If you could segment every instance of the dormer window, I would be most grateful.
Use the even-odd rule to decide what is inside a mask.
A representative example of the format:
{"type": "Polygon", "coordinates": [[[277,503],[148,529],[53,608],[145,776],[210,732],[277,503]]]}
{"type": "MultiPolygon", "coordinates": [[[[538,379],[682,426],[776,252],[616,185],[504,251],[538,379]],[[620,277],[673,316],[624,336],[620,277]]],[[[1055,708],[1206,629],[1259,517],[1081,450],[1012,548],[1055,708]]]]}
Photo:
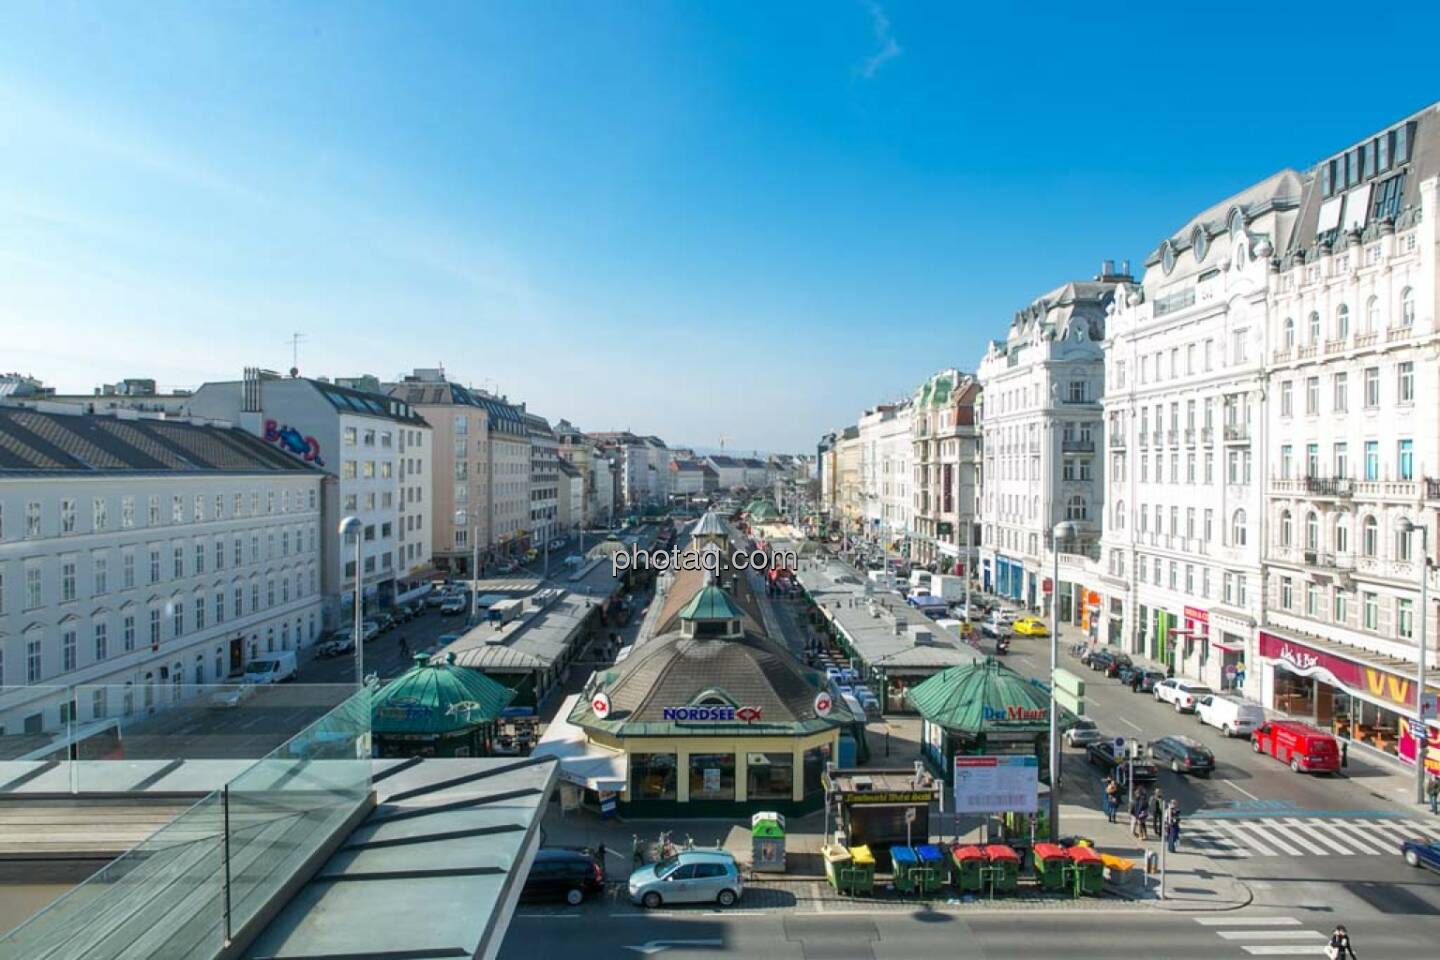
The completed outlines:
{"type": "Polygon", "coordinates": [[[1192,244],[1196,261],[1202,263],[1208,251],[1208,238],[1203,228],[1197,227],[1193,234],[1192,244]]]}

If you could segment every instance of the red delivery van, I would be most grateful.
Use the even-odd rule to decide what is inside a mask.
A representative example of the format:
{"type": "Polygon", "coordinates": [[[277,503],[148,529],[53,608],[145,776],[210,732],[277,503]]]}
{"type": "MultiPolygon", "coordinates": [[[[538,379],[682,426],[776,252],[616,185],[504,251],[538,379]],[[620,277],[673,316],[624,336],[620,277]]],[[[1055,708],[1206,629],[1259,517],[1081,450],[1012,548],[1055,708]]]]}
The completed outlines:
{"type": "Polygon", "coordinates": [[[1268,754],[1289,765],[1294,772],[1323,773],[1337,773],[1340,769],[1340,750],[1335,737],[1311,725],[1294,721],[1269,721],[1252,733],[1251,742],[1255,752],[1268,754]]]}

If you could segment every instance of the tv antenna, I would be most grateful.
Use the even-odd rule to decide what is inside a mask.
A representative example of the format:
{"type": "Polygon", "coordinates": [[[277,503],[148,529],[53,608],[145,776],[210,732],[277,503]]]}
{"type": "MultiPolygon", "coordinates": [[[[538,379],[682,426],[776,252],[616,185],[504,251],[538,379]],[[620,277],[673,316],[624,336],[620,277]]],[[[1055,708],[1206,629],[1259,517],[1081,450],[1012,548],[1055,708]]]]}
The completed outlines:
{"type": "Polygon", "coordinates": [[[294,332],[289,339],[292,351],[292,366],[290,372],[292,377],[297,377],[299,373],[298,360],[298,352],[300,344],[307,338],[300,332],[294,332]]]}

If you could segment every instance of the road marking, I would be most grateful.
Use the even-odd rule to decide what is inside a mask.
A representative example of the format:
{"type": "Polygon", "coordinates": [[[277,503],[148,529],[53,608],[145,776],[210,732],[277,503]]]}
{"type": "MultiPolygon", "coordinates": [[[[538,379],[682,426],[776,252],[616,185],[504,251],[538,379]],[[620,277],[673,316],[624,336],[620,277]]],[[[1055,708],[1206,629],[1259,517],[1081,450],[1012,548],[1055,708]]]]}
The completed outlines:
{"type": "Polygon", "coordinates": [[[557,913],[553,914],[537,913],[518,913],[513,916],[518,919],[576,919],[582,915],[578,913],[557,913]]]}
{"type": "Polygon", "coordinates": [[[1338,821],[1329,821],[1323,825],[1341,836],[1347,843],[1359,849],[1362,853],[1379,854],[1390,854],[1395,852],[1393,844],[1382,842],[1359,825],[1338,821]]]}
{"type": "Polygon", "coordinates": [[[1280,854],[1270,848],[1268,837],[1263,841],[1257,839],[1248,832],[1242,831],[1238,823],[1226,822],[1223,827],[1216,826],[1228,836],[1232,837],[1239,847],[1249,853],[1252,847],[1256,856],[1275,856],[1280,854]]]}
{"type": "Polygon", "coordinates": [[[1264,839],[1264,844],[1274,847],[1281,851],[1281,855],[1302,856],[1303,852],[1299,848],[1294,840],[1283,827],[1272,823],[1268,824],[1271,829],[1266,830],[1266,825],[1249,823],[1235,824],[1239,829],[1262,835],[1264,839]]]}
{"type": "Polygon", "coordinates": [[[1253,926],[1299,926],[1300,922],[1297,918],[1285,916],[1259,916],[1243,918],[1223,917],[1200,917],[1194,918],[1198,924],[1209,927],[1246,925],[1253,926]]]}
{"type": "Polygon", "coordinates": [[[1276,818],[1275,823],[1283,823],[1287,826],[1297,828],[1293,832],[1288,831],[1283,834],[1287,840],[1317,855],[1326,855],[1333,851],[1331,846],[1317,842],[1319,838],[1305,833],[1305,828],[1309,825],[1295,818],[1276,818]]]}
{"type": "Polygon", "coordinates": [[[682,940],[668,939],[666,940],[653,940],[641,945],[630,945],[625,948],[648,956],[665,951],[672,946],[694,946],[717,947],[722,945],[723,941],[719,939],[696,939],[682,940]]]}
{"type": "Polygon", "coordinates": [[[1259,946],[1243,945],[1242,948],[1248,953],[1255,956],[1282,956],[1323,955],[1325,945],[1310,944],[1302,945],[1265,945],[1259,946]]]}
{"type": "Polygon", "coordinates": [[[1261,798],[1252,793],[1230,780],[1226,779],[1221,781],[1253,800],[1259,801],[1261,798]]]}
{"type": "Polygon", "coordinates": [[[1316,851],[1323,854],[1334,853],[1348,855],[1352,852],[1342,844],[1317,829],[1321,824],[1314,821],[1304,821],[1297,818],[1286,818],[1285,823],[1298,828],[1308,830],[1308,838],[1327,849],[1316,851]]]}
{"type": "Polygon", "coordinates": [[[1315,930],[1310,929],[1290,930],[1255,930],[1217,930],[1216,932],[1221,938],[1229,940],[1244,939],[1297,940],[1312,940],[1316,938],[1325,939],[1325,935],[1315,930]]]}
{"type": "Polygon", "coordinates": [[[1143,732],[1143,728],[1124,717],[1118,717],[1119,721],[1136,730],[1143,732]]]}

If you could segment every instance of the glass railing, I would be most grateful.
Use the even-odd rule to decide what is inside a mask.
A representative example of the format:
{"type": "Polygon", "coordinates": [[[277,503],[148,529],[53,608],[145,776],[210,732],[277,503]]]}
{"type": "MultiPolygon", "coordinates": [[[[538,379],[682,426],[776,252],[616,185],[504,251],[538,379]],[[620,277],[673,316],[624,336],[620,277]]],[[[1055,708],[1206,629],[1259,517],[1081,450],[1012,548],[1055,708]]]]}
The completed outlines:
{"type": "MultiPolygon", "coordinates": [[[[0,687],[0,793],[61,793],[127,792],[175,760],[253,761],[266,756],[343,703],[356,691],[353,684],[198,685],[165,683],[150,685],[103,685],[0,687]]],[[[177,775],[174,790],[201,793],[209,789],[187,787],[177,775]]],[[[215,773],[199,773],[201,783],[217,783],[215,773]]]]}
{"type": "MultiPolygon", "coordinates": [[[[234,761],[241,768],[172,821],[4,936],[0,936],[0,960],[56,960],[79,957],[113,960],[215,957],[362,805],[370,795],[370,689],[357,691],[320,714],[255,761],[234,761]]],[[[117,774],[128,760],[67,760],[83,773],[75,779],[107,792],[126,790],[117,774]],[[102,776],[93,769],[108,765],[113,772],[102,776]]],[[[245,727],[265,728],[266,713],[231,713],[232,707],[217,707],[236,729],[230,736],[268,737],[245,727]]],[[[309,710],[324,700],[313,690],[285,700],[291,710],[309,710]]],[[[187,747],[185,727],[166,734],[181,752],[187,747]]],[[[198,743],[210,746],[209,734],[201,730],[198,743]]],[[[285,689],[256,693],[256,699],[285,689]]]]}

